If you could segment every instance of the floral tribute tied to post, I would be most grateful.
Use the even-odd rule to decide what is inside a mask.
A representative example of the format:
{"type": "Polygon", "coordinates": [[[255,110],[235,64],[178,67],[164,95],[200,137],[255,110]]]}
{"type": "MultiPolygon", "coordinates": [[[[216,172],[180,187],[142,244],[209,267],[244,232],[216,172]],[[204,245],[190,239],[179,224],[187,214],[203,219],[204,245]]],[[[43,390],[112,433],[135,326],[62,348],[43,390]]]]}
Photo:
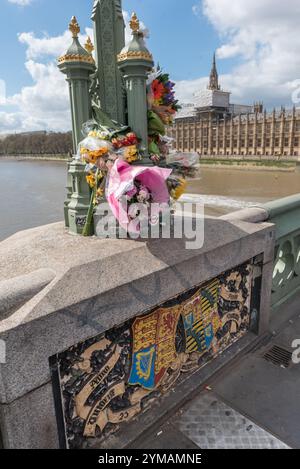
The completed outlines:
{"type": "Polygon", "coordinates": [[[133,235],[139,235],[141,231],[141,221],[144,220],[145,224],[158,222],[159,214],[163,207],[167,208],[170,201],[170,197],[166,183],[167,179],[173,173],[171,169],[155,167],[137,166],[132,167],[126,162],[121,160],[117,160],[110,173],[110,178],[107,191],[107,198],[114,215],[124,229],[133,235]]]}
{"type": "Polygon", "coordinates": [[[187,183],[186,177],[194,177],[199,166],[199,155],[196,153],[183,153],[172,149],[173,143],[173,139],[167,136],[166,131],[167,127],[173,124],[175,115],[181,108],[175,96],[175,84],[170,79],[168,74],[158,69],[149,75],[147,85],[148,119],[149,152],[151,161],[155,164],[164,167],[172,168],[172,175],[167,181],[171,197],[177,201],[185,191],[187,183]]]}
{"type": "Polygon", "coordinates": [[[113,179],[110,178],[111,171],[118,162],[122,162],[130,167],[131,164],[139,160],[141,157],[139,150],[139,141],[134,132],[129,131],[128,127],[120,127],[116,130],[112,122],[112,129],[98,124],[94,121],[88,121],[83,128],[86,138],[80,142],[78,149],[77,158],[86,163],[86,179],[91,190],[91,200],[86,223],[83,233],[84,236],[89,236],[93,234],[93,217],[95,206],[105,199],[107,189],[109,184],[114,184],[113,179]]]}
{"type": "Polygon", "coordinates": [[[91,191],[91,200],[83,235],[90,236],[94,234],[93,217],[95,207],[102,201],[107,200],[113,214],[120,226],[129,233],[138,237],[141,233],[141,219],[151,224],[159,223],[160,213],[170,207],[172,200],[178,200],[185,191],[187,183],[186,178],[194,175],[199,163],[198,154],[179,153],[171,149],[173,141],[166,136],[166,127],[172,124],[174,116],[180,108],[175,98],[174,83],[169,80],[169,75],[158,70],[150,73],[147,85],[149,147],[149,166],[139,165],[139,161],[143,158],[144,154],[139,137],[128,127],[119,125],[112,121],[110,126],[106,125],[111,120],[107,117],[105,126],[93,119],[84,125],[83,131],[85,138],[80,142],[76,158],[86,163],[86,179],[91,191]]]}

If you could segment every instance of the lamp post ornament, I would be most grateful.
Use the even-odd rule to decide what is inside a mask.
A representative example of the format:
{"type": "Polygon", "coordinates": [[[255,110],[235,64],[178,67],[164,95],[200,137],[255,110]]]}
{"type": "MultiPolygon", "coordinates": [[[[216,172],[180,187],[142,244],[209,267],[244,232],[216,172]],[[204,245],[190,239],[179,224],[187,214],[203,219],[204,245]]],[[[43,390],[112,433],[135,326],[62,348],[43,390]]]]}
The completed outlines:
{"type": "Polygon", "coordinates": [[[152,55],[146,47],[144,40],[144,35],[140,28],[140,23],[135,12],[131,16],[130,26],[132,33],[132,38],[128,45],[123,48],[117,58],[119,68],[123,75],[127,94],[128,124],[134,132],[138,135],[141,140],[144,151],[144,163],[149,162],[148,147],[148,123],[147,112],[148,110],[146,85],[149,72],[153,69],[154,64],[152,55]]]}

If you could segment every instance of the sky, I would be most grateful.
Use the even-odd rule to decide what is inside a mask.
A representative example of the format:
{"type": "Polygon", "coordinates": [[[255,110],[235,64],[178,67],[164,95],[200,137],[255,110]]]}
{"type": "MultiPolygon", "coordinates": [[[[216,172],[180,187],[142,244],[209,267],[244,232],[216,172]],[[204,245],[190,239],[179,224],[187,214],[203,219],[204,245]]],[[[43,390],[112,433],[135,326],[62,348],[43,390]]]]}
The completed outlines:
{"type": "MultiPolygon", "coordinates": [[[[212,54],[216,50],[219,75],[222,88],[232,93],[231,102],[249,105],[258,100],[263,101],[267,109],[284,105],[289,107],[300,102],[300,37],[299,32],[300,0],[189,0],[122,0],[124,15],[127,22],[132,10],[136,12],[150,33],[147,44],[155,59],[176,83],[177,95],[181,102],[193,102],[194,93],[206,87],[212,59],[212,54]]],[[[0,0],[1,27],[0,32],[0,133],[6,133],[39,130],[65,131],[71,129],[68,90],[64,76],[57,70],[56,58],[64,53],[71,43],[71,36],[67,28],[72,15],[76,16],[81,27],[81,38],[82,44],[88,34],[92,35],[92,23],[90,19],[93,0],[0,0]]]]}

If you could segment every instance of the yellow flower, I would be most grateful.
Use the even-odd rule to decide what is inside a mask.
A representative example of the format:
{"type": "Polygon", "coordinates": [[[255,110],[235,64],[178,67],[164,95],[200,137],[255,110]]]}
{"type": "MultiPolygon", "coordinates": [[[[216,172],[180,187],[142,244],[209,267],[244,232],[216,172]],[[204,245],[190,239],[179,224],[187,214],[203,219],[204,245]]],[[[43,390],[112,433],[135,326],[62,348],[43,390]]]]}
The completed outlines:
{"type": "Polygon", "coordinates": [[[87,161],[91,163],[91,164],[95,164],[97,162],[98,158],[98,156],[94,154],[89,153],[87,159],[87,161]]]}
{"type": "Polygon", "coordinates": [[[137,147],[136,145],[132,145],[127,147],[126,146],[124,154],[125,158],[128,163],[131,163],[137,160],[138,158],[138,152],[137,147]]]}
{"type": "Polygon", "coordinates": [[[93,160],[93,162],[96,162],[98,158],[102,157],[103,155],[107,154],[108,150],[108,147],[104,146],[106,147],[102,147],[97,150],[93,151],[89,151],[89,159],[93,160]]]}
{"type": "Polygon", "coordinates": [[[98,188],[96,193],[95,198],[94,196],[93,203],[94,205],[98,205],[104,194],[104,190],[100,188],[98,188]]]}
{"type": "Polygon", "coordinates": [[[91,173],[87,175],[86,178],[88,185],[92,188],[94,188],[96,181],[95,175],[91,173]]]}
{"type": "Polygon", "coordinates": [[[131,156],[133,157],[129,157],[125,160],[129,163],[132,163],[138,160],[138,157],[136,156],[131,156]]]}
{"type": "Polygon", "coordinates": [[[176,187],[177,188],[172,190],[172,195],[173,199],[178,200],[184,193],[186,189],[187,185],[187,183],[185,179],[181,178],[179,181],[180,183],[181,184],[176,187]]]}
{"type": "Polygon", "coordinates": [[[88,150],[86,148],[82,147],[80,150],[81,155],[89,153],[88,152],[88,150]]]}
{"type": "Polygon", "coordinates": [[[80,151],[82,155],[84,155],[85,160],[90,163],[92,164],[96,164],[97,160],[108,153],[108,148],[109,147],[105,146],[93,151],[83,148],[80,151]]]}

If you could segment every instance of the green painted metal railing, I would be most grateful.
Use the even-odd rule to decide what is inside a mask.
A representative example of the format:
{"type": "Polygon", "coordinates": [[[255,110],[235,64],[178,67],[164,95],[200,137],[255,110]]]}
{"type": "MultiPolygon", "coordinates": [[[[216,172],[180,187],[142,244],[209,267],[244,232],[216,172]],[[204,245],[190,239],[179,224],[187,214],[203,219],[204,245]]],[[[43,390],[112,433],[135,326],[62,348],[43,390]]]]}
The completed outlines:
{"type": "Polygon", "coordinates": [[[273,276],[272,297],[272,307],[278,306],[300,290],[300,193],[296,195],[273,201],[262,206],[268,214],[268,220],[276,225],[276,242],[274,268],[273,276]]]}

